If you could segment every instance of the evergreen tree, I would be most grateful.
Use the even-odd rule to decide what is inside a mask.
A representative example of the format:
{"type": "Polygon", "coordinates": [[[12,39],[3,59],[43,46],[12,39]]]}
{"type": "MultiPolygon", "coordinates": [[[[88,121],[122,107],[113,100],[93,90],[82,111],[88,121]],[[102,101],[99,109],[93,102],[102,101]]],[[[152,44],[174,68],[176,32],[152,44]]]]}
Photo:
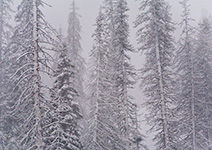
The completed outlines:
{"type": "Polygon", "coordinates": [[[171,70],[172,64],[172,60],[174,49],[174,41],[172,35],[174,28],[170,13],[170,6],[163,0],[146,0],[141,2],[140,13],[137,18],[136,22],[136,26],[139,27],[137,34],[138,36],[138,43],[142,45],[139,50],[144,51],[146,57],[146,61],[142,70],[142,82],[141,86],[144,91],[144,93],[148,100],[146,103],[149,114],[147,118],[149,125],[151,125],[151,130],[156,132],[154,139],[157,149],[169,149],[172,142],[172,136],[174,136],[170,129],[171,109],[174,99],[172,91],[173,87],[173,74],[171,70]]]}
{"type": "Polygon", "coordinates": [[[85,96],[83,86],[83,75],[85,71],[85,67],[84,64],[85,62],[81,55],[82,48],[81,45],[80,40],[81,42],[81,35],[80,37],[81,28],[79,19],[80,15],[77,12],[78,6],[77,8],[74,0],[73,1],[71,6],[71,10],[68,19],[68,29],[67,34],[68,32],[67,39],[67,44],[68,54],[72,61],[73,60],[74,60],[73,63],[76,69],[77,73],[74,80],[76,88],[78,92],[79,96],[75,97],[74,96],[74,101],[79,102],[81,108],[81,112],[83,110],[82,105],[84,102],[85,96]]]}
{"type": "Polygon", "coordinates": [[[212,73],[212,68],[211,64],[212,60],[211,58],[212,46],[211,41],[212,43],[212,25],[208,18],[203,18],[199,25],[197,39],[196,45],[197,44],[196,50],[194,54],[195,58],[194,65],[194,96],[195,98],[194,105],[195,133],[195,146],[197,147],[191,147],[195,150],[199,149],[203,149],[207,150],[212,148],[212,138],[211,140],[212,126],[211,118],[212,110],[212,91],[211,93],[212,87],[212,79],[211,81],[212,73]]]}
{"type": "Polygon", "coordinates": [[[194,82],[195,78],[194,73],[194,66],[195,58],[194,54],[195,50],[194,27],[191,26],[190,23],[193,19],[190,18],[190,11],[188,3],[188,0],[184,0],[180,2],[183,8],[181,27],[182,27],[182,32],[180,40],[180,47],[177,51],[177,54],[175,59],[176,65],[176,69],[179,74],[178,78],[179,82],[179,86],[180,90],[177,91],[180,93],[176,93],[179,95],[177,102],[177,107],[176,107],[174,112],[176,120],[175,121],[173,127],[177,131],[174,147],[178,149],[196,149],[196,134],[195,107],[195,97],[194,92],[195,86],[194,82]]]}
{"type": "Polygon", "coordinates": [[[44,149],[51,150],[65,150],[69,149],[74,150],[79,150],[83,148],[79,140],[78,122],[77,124],[78,119],[82,117],[79,111],[79,105],[73,100],[78,94],[77,90],[75,89],[74,82],[76,71],[74,66],[68,55],[67,47],[64,43],[62,47],[61,47],[58,64],[56,70],[54,74],[55,80],[53,87],[51,91],[51,101],[48,102],[50,106],[47,113],[46,117],[45,126],[43,127],[44,133],[43,133],[45,145],[44,149]]]}
{"type": "Polygon", "coordinates": [[[41,11],[39,7],[43,5],[42,1],[38,0],[22,0],[22,1],[18,8],[18,12],[15,18],[17,25],[15,28],[15,32],[7,49],[8,51],[7,55],[9,59],[8,76],[9,74],[10,78],[8,85],[10,85],[9,94],[7,98],[8,117],[7,119],[11,125],[11,120],[15,122],[12,126],[8,134],[15,140],[20,149],[34,149],[41,150],[43,145],[42,138],[42,134],[41,123],[42,119],[41,110],[44,106],[45,98],[43,94],[42,89],[46,87],[43,83],[41,77],[41,72],[47,72],[46,69],[52,69],[49,66],[49,61],[51,56],[46,51],[49,50],[49,45],[53,44],[52,33],[51,37],[49,34],[54,32],[50,26],[45,20],[41,11]]]}
{"type": "Polygon", "coordinates": [[[100,12],[96,22],[96,28],[94,38],[95,43],[90,55],[91,63],[89,67],[89,76],[88,93],[91,104],[90,109],[91,107],[90,117],[88,121],[89,127],[86,136],[83,138],[90,140],[84,140],[85,146],[91,149],[133,149],[136,144],[132,142],[139,133],[130,127],[135,126],[136,117],[134,111],[135,106],[131,101],[130,97],[128,94],[128,88],[131,88],[134,82],[132,80],[134,73],[133,68],[130,64],[130,59],[127,53],[129,51],[133,51],[128,39],[129,33],[129,26],[127,22],[128,17],[125,12],[128,10],[126,1],[122,0],[118,1],[112,0],[104,0],[104,7],[100,8],[100,12]]]}
{"type": "Polygon", "coordinates": [[[133,52],[133,49],[129,41],[129,32],[128,15],[126,14],[129,9],[128,10],[127,2],[124,0],[118,0],[114,8],[114,25],[113,44],[113,48],[110,53],[112,54],[111,57],[112,66],[113,74],[112,82],[115,84],[113,84],[114,92],[114,97],[118,100],[114,100],[114,102],[117,102],[117,108],[115,108],[115,113],[116,113],[114,118],[116,121],[120,130],[120,137],[124,138],[124,143],[125,149],[130,149],[131,146],[133,146],[132,140],[130,136],[134,137],[134,135],[132,135],[131,129],[133,125],[133,120],[137,117],[134,114],[135,105],[132,102],[132,100],[128,93],[128,89],[133,87],[134,83],[133,78],[135,74],[134,69],[134,68],[130,63],[130,61],[129,52],[133,52]]]}
{"type": "Polygon", "coordinates": [[[208,18],[204,18],[199,25],[197,39],[194,39],[194,28],[189,24],[192,20],[189,16],[190,12],[188,2],[188,0],[183,0],[181,3],[183,7],[183,12],[181,26],[183,27],[183,31],[181,35],[180,44],[180,48],[177,52],[176,62],[177,70],[179,73],[180,88],[179,93],[179,97],[177,101],[177,106],[174,113],[176,114],[176,121],[173,127],[177,131],[175,145],[174,147],[177,149],[188,149],[192,150],[203,149],[210,149],[211,139],[210,141],[211,131],[210,112],[211,107],[210,103],[211,99],[211,83],[210,79],[211,73],[211,44],[211,25],[208,18]]]}
{"type": "Polygon", "coordinates": [[[88,92],[88,98],[90,102],[90,110],[88,122],[88,127],[86,135],[83,139],[84,143],[84,148],[93,150],[100,149],[123,149],[121,143],[119,143],[118,139],[119,137],[115,134],[117,133],[114,122],[113,123],[111,110],[114,103],[110,101],[110,96],[108,91],[108,87],[110,87],[110,82],[108,79],[109,74],[107,70],[108,66],[108,56],[107,38],[108,34],[106,29],[107,25],[105,20],[106,16],[102,12],[102,8],[100,8],[99,14],[96,20],[96,29],[93,35],[94,39],[94,45],[90,55],[89,74],[88,92]]]}
{"type": "Polygon", "coordinates": [[[104,0],[104,7],[100,8],[100,12],[96,22],[96,28],[94,38],[95,43],[90,55],[91,63],[89,67],[89,76],[88,93],[91,104],[90,109],[91,107],[90,117],[87,123],[90,125],[86,135],[84,138],[90,137],[88,141],[84,139],[85,147],[90,147],[90,149],[133,149],[136,144],[132,142],[137,136],[139,131],[130,127],[135,126],[136,117],[134,111],[135,105],[131,101],[130,97],[128,94],[128,88],[131,88],[134,82],[132,80],[134,73],[133,68],[130,64],[130,59],[127,52],[133,50],[128,40],[129,32],[129,26],[127,22],[128,17],[125,12],[128,10],[126,1],[122,0],[118,1],[112,0],[104,0]]]}

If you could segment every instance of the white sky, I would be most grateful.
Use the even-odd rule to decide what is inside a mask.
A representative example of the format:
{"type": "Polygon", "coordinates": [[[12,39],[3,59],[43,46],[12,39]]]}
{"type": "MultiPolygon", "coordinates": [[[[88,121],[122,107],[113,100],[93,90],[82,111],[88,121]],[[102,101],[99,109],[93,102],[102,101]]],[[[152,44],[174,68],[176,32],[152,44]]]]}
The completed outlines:
{"type": "MultiPolygon", "coordinates": [[[[102,0],[75,0],[76,4],[80,8],[78,12],[82,17],[80,18],[82,29],[82,34],[81,32],[82,39],[83,57],[87,60],[90,49],[91,50],[93,42],[91,37],[93,33],[95,27],[93,25],[98,14],[100,5],[102,0]]],[[[43,12],[46,17],[46,19],[53,27],[57,29],[61,26],[65,35],[67,30],[67,20],[72,0],[43,0],[52,6],[51,8],[46,6],[43,12]]],[[[208,12],[208,14],[212,14],[212,0],[190,0],[191,6],[191,15],[198,23],[203,13],[201,12],[208,12]]],[[[130,9],[129,13],[129,21],[131,34],[130,37],[131,42],[136,49],[137,47],[136,42],[136,38],[135,34],[137,30],[133,28],[135,19],[138,13],[139,1],[133,0],[127,0],[130,9]]],[[[179,23],[180,21],[181,7],[178,0],[167,0],[172,6],[171,10],[173,15],[173,21],[179,23]]],[[[139,54],[141,53],[132,54],[132,63],[135,65],[137,69],[141,68],[144,61],[144,57],[139,54]]],[[[136,86],[136,89],[131,92],[134,96],[136,101],[140,104],[144,102],[142,94],[140,90],[136,86]]],[[[155,150],[153,144],[150,139],[151,139],[151,135],[147,135],[144,131],[148,129],[144,122],[141,126],[145,135],[149,136],[147,144],[151,150],[155,150]]],[[[21,2],[21,0],[14,0],[14,4],[15,6],[21,2]]],[[[179,34],[179,27],[177,26],[177,30],[175,34],[177,38],[179,34]]],[[[139,119],[144,120],[143,117],[139,119]]]]}

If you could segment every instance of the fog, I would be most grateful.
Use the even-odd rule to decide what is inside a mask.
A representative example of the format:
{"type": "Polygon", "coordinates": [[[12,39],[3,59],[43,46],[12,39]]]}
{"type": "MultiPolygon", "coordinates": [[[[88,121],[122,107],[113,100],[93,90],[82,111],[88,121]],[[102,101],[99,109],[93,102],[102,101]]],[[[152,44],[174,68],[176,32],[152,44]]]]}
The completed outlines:
{"type": "MultiPolygon", "coordinates": [[[[94,31],[95,27],[94,26],[96,18],[98,14],[100,5],[102,4],[102,0],[75,0],[77,5],[79,8],[78,12],[81,16],[81,22],[82,30],[81,34],[82,40],[81,42],[83,50],[83,55],[87,62],[89,53],[92,48],[93,42],[92,35],[94,31]]],[[[64,34],[66,34],[67,26],[67,19],[71,2],[70,0],[46,0],[45,2],[51,5],[51,7],[46,6],[44,10],[45,15],[47,20],[57,29],[61,26],[64,34]]],[[[137,103],[141,109],[140,114],[143,114],[140,116],[142,133],[147,136],[146,143],[150,150],[154,150],[154,144],[151,139],[152,139],[152,134],[146,133],[149,128],[145,121],[144,116],[146,112],[142,105],[141,105],[145,100],[141,90],[139,88],[139,82],[135,89],[131,91],[131,95],[133,95],[137,103]]],[[[212,10],[211,8],[212,4],[212,0],[190,0],[191,8],[191,17],[195,19],[193,23],[194,26],[198,26],[197,25],[203,15],[208,15],[212,14],[212,10]]],[[[135,49],[139,48],[138,47],[136,39],[136,30],[134,27],[134,22],[139,11],[138,12],[139,5],[139,1],[133,0],[127,0],[130,9],[128,13],[129,17],[130,33],[130,37],[131,42],[135,49]]],[[[176,28],[175,36],[177,41],[181,32],[179,28],[180,28],[178,24],[181,20],[181,16],[182,9],[179,3],[180,0],[168,0],[171,6],[171,10],[173,17],[173,21],[177,23],[176,28]]],[[[131,54],[132,58],[132,62],[136,69],[141,69],[144,62],[144,56],[140,52],[136,52],[138,53],[131,54]]]]}
{"type": "MultiPolygon", "coordinates": [[[[86,61],[88,60],[90,50],[92,49],[93,42],[92,35],[94,31],[94,26],[95,20],[99,11],[99,8],[102,3],[102,0],[75,0],[76,4],[79,8],[78,12],[81,16],[80,20],[82,28],[81,37],[82,38],[81,42],[83,50],[82,54],[86,61]]],[[[46,6],[42,9],[47,21],[55,28],[58,29],[61,27],[64,34],[66,35],[67,29],[67,20],[72,0],[45,0],[46,3],[51,6],[46,6]]],[[[212,0],[190,0],[191,8],[191,17],[195,19],[196,22],[193,23],[194,27],[199,22],[202,16],[206,16],[212,14],[212,10],[211,8],[212,4],[212,0]]],[[[139,79],[135,89],[131,91],[131,95],[133,95],[137,104],[141,107],[141,112],[140,110],[141,115],[140,119],[142,123],[140,125],[142,129],[142,133],[147,136],[146,143],[150,149],[150,150],[154,150],[153,142],[151,141],[152,135],[147,133],[148,127],[145,122],[144,115],[146,112],[142,105],[141,105],[145,100],[141,90],[139,88],[139,79]]],[[[130,10],[128,13],[129,17],[130,33],[130,39],[132,44],[135,49],[139,48],[138,47],[136,39],[136,30],[134,27],[134,22],[139,12],[138,10],[139,4],[139,0],[127,0],[129,5],[130,10]]],[[[181,18],[180,17],[182,10],[178,0],[168,0],[171,6],[171,11],[173,15],[173,21],[176,22],[176,31],[175,33],[176,41],[178,40],[180,33],[180,28],[178,24],[181,18]]],[[[138,69],[142,68],[144,61],[144,56],[140,52],[136,52],[138,53],[131,54],[132,58],[132,64],[138,69]]],[[[21,1],[19,0],[15,0],[14,5],[14,9],[21,1]]]]}

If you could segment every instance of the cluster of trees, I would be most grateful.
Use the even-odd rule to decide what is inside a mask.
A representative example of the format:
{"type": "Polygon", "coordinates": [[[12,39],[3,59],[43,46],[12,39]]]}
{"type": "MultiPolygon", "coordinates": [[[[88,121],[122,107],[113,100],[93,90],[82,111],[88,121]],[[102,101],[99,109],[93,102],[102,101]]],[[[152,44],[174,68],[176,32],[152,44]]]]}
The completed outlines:
{"type": "MultiPolygon", "coordinates": [[[[94,42],[87,69],[85,69],[85,62],[81,55],[82,48],[80,43],[81,39],[80,34],[81,28],[75,2],[73,1],[68,19],[68,28],[66,38],[61,32],[56,30],[46,21],[40,7],[47,5],[43,0],[22,0],[15,17],[15,27],[11,27],[7,21],[10,17],[12,0],[0,0],[0,135],[0,149],[5,150],[93,150],[133,150],[148,149],[143,143],[145,137],[140,132],[137,111],[137,105],[133,102],[133,98],[129,93],[129,89],[133,88],[136,82],[137,72],[131,63],[130,53],[136,51],[130,43],[129,39],[128,8],[126,0],[104,0],[97,17],[93,36],[94,42]],[[88,81],[84,90],[84,82],[83,75],[86,71],[88,81]],[[46,82],[46,80],[52,81],[52,83],[46,82]]],[[[154,139],[157,150],[179,150],[183,149],[190,150],[212,150],[212,43],[212,23],[209,17],[202,18],[197,29],[191,25],[193,20],[190,16],[188,0],[182,0],[180,3],[183,9],[181,27],[182,31],[179,43],[175,42],[173,35],[176,25],[172,21],[169,4],[164,0],[140,0],[139,14],[135,22],[135,26],[138,30],[137,34],[139,50],[144,52],[146,58],[141,77],[141,87],[147,99],[146,107],[149,112],[146,119],[155,135],[154,139]]]]}
{"type": "Polygon", "coordinates": [[[42,0],[22,0],[18,7],[17,13],[15,17],[15,26],[12,30],[13,33],[9,39],[6,33],[8,25],[6,21],[9,16],[10,7],[12,0],[0,0],[0,7],[1,12],[0,17],[0,26],[1,30],[0,38],[1,44],[0,48],[1,56],[1,70],[0,74],[1,78],[0,111],[0,150],[35,150],[46,149],[50,150],[57,149],[82,149],[82,145],[79,139],[79,135],[78,120],[82,117],[77,99],[81,98],[83,93],[81,80],[82,74],[82,70],[80,66],[84,66],[83,61],[80,56],[80,37],[79,35],[80,29],[76,12],[75,3],[72,4],[72,8],[68,20],[69,29],[67,38],[64,38],[54,29],[46,21],[40,7],[46,5],[42,0]],[[49,78],[54,79],[52,84],[44,82],[49,78]],[[59,55],[55,58],[52,56],[59,55]],[[74,60],[71,56],[75,57],[74,60]]]}
{"type": "Polygon", "coordinates": [[[19,150],[23,149],[32,150],[46,149],[50,150],[63,149],[134,149],[144,145],[139,143],[143,138],[138,129],[137,112],[137,106],[131,102],[131,98],[128,94],[128,88],[132,88],[134,72],[133,68],[129,62],[130,58],[126,52],[133,50],[128,39],[129,35],[129,26],[127,22],[128,17],[125,12],[129,11],[125,0],[105,0],[104,5],[101,9],[96,21],[96,29],[94,35],[94,39],[95,43],[91,52],[91,65],[89,69],[90,82],[87,87],[87,96],[85,96],[83,85],[83,75],[85,71],[84,60],[80,54],[82,50],[80,43],[81,38],[80,33],[81,27],[79,21],[79,16],[75,2],[72,3],[68,21],[67,37],[64,37],[60,31],[56,31],[45,19],[40,7],[46,5],[43,0],[22,0],[18,7],[17,13],[15,17],[15,27],[11,28],[6,22],[11,10],[10,6],[13,1],[7,0],[1,0],[1,50],[1,91],[0,98],[1,113],[0,120],[1,124],[0,129],[0,145],[2,150],[19,150]],[[90,103],[89,112],[87,115],[83,110],[83,103],[90,103]],[[45,82],[47,81],[52,80],[52,83],[45,82]]]}
{"type": "Polygon", "coordinates": [[[88,99],[91,103],[88,118],[86,122],[87,126],[83,139],[85,149],[96,150],[111,149],[116,150],[126,149],[124,150],[147,148],[142,143],[143,137],[139,132],[137,116],[137,106],[132,101],[132,96],[128,95],[129,88],[133,88],[135,81],[135,70],[130,61],[129,52],[133,52],[134,50],[129,40],[129,28],[127,11],[129,10],[126,0],[104,0],[103,7],[100,8],[98,16],[96,20],[96,27],[94,35],[93,33],[94,45],[90,55],[90,60],[88,70],[89,82],[87,87],[88,99]]]}
{"type": "Polygon", "coordinates": [[[210,17],[206,17],[201,20],[197,28],[195,28],[191,25],[193,20],[190,16],[190,5],[188,4],[188,0],[182,0],[180,3],[183,9],[182,15],[182,21],[180,24],[182,31],[179,43],[175,44],[173,34],[176,26],[172,21],[169,4],[163,0],[144,0],[141,2],[140,13],[137,18],[136,23],[138,30],[137,34],[139,43],[141,45],[140,50],[145,52],[146,61],[142,70],[142,81],[141,86],[148,100],[146,104],[149,113],[147,120],[151,126],[151,130],[156,133],[154,139],[157,149],[171,150],[175,149],[178,150],[182,149],[191,150],[208,150],[212,148],[211,131],[212,133],[211,114],[212,107],[211,88],[211,83],[212,63],[211,59],[212,45],[212,23],[210,17]]]}

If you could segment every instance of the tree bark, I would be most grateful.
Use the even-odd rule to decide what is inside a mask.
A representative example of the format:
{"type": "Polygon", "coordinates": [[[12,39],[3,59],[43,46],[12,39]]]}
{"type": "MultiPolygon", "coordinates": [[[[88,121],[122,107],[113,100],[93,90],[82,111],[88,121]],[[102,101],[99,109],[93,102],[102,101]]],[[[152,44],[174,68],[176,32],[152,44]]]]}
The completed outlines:
{"type": "Polygon", "coordinates": [[[34,105],[35,109],[36,129],[36,142],[37,150],[41,150],[42,143],[41,136],[41,118],[40,101],[40,86],[39,65],[39,54],[38,37],[38,25],[37,8],[37,0],[33,0],[33,32],[34,50],[34,97],[35,103],[34,105]]]}
{"type": "Polygon", "coordinates": [[[169,139],[168,133],[168,129],[167,124],[168,126],[166,115],[166,106],[164,94],[164,88],[163,83],[162,70],[161,65],[160,54],[159,45],[158,36],[156,36],[156,53],[157,63],[159,76],[159,80],[160,96],[161,108],[162,118],[163,124],[164,140],[164,148],[167,148],[169,139]]]}

